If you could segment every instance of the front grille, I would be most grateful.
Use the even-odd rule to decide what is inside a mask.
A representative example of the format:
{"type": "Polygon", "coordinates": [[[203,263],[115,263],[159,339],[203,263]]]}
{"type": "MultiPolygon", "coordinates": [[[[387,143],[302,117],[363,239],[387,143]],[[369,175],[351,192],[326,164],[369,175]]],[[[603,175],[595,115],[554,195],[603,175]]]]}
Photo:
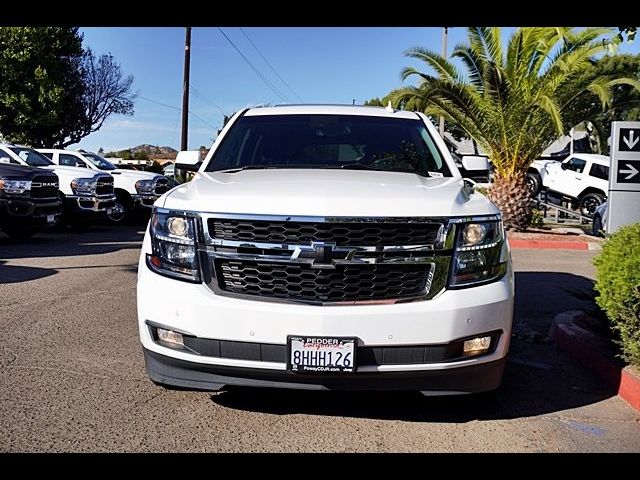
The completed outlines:
{"type": "Polygon", "coordinates": [[[333,243],[344,246],[417,245],[433,244],[437,241],[441,226],[441,223],[420,223],[400,222],[301,222],[231,219],[222,219],[212,218],[207,221],[210,236],[218,239],[270,243],[307,244],[312,241],[333,243]]]}
{"type": "Polygon", "coordinates": [[[102,177],[97,180],[96,191],[96,195],[110,195],[114,193],[113,178],[107,177],[102,177]]]}
{"type": "Polygon", "coordinates": [[[310,264],[281,263],[257,261],[231,260],[219,258],[214,261],[219,288],[233,294],[275,298],[314,303],[367,301],[416,297],[427,293],[432,275],[432,264],[339,264],[333,269],[312,268],[310,264]]]}
{"type": "Polygon", "coordinates": [[[154,189],[155,194],[159,195],[163,194],[169,190],[168,181],[168,180],[163,178],[157,180],[155,186],[155,191],[154,189]]]}
{"type": "Polygon", "coordinates": [[[59,193],[59,185],[57,176],[34,176],[32,180],[31,191],[31,198],[57,198],[59,193]]]}

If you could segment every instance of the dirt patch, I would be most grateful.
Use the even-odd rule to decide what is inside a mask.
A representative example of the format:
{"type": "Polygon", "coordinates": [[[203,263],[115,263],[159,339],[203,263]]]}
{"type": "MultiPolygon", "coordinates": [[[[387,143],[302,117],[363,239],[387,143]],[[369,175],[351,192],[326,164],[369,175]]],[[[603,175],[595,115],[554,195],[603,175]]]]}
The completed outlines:
{"type": "Polygon", "coordinates": [[[554,241],[561,242],[565,241],[570,242],[582,241],[587,242],[602,242],[601,238],[596,237],[577,232],[572,229],[552,229],[550,230],[532,228],[524,232],[508,231],[507,235],[509,239],[533,240],[554,241]]]}

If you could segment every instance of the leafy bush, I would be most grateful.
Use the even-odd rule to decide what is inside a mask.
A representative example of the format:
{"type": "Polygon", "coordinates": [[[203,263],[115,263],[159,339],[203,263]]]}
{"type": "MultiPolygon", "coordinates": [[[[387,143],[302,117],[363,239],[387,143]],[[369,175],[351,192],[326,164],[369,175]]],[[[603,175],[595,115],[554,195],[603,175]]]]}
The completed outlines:
{"type": "Polygon", "coordinates": [[[542,211],[536,208],[532,209],[532,217],[530,222],[530,226],[536,228],[543,228],[544,226],[544,215],[542,211]]]}
{"type": "Polygon", "coordinates": [[[622,357],[631,364],[640,366],[640,223],[622,227],[605,241],[602,251],[594,260],[597,271],[597,276],[595,288],[598,293],[596,300],[597,304],[604,310],[611,321],[613,328],[619,332],[623,351],[622,357]]]}

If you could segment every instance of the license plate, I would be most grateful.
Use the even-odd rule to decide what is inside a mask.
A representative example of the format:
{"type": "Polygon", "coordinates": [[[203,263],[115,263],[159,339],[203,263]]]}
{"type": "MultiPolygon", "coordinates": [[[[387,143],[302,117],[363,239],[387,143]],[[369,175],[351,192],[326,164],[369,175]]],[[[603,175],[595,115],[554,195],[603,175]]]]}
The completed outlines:
{"type": "Polygon", "coordinates": [[[55,221],[55,215],[51,214],[48,214],[46,217],[47,224],[48,223],[54,223],[55,221]]]}
{"type": "Polygon", "coordinates": [[[356,338],[322,337],[288,336],[288,368],[293,372],[323,373],[332,372],[351,373],[355,371],[356,338]]]}

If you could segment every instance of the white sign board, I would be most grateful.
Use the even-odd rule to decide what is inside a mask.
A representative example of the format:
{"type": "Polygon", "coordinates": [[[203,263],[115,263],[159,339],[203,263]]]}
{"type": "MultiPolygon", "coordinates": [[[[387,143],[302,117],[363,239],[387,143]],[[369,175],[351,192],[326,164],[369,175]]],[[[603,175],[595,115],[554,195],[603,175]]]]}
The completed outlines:
{"type": "Polygon", "coordinates": [[[640,122],[613,122],[612,126],[611,149],[611,158],[609,176],[609,190],[607,210],[607,232],[612,233],[622,226],[640,221],[640,122]]]}

